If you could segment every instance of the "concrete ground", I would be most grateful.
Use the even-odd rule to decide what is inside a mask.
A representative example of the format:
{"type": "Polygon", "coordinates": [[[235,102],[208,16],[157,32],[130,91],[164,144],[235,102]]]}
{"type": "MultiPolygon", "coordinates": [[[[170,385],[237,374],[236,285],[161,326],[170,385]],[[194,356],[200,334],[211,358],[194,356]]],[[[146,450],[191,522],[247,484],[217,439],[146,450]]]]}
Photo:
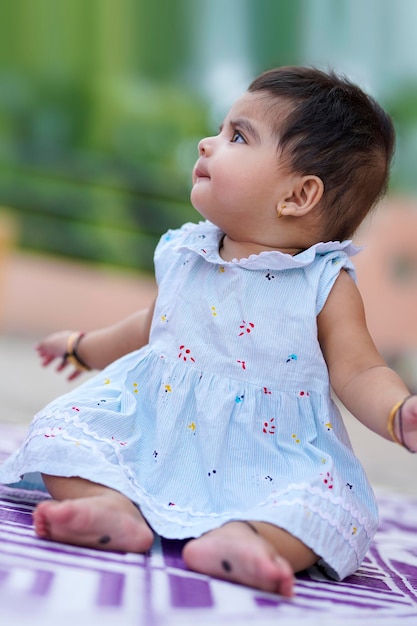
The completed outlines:
{"type": "MultiPolygon", "coordinates": [[[[62,373],[58,376],[52,368],[41,368],[34,347],[37,339],[54,330],[70,328],[87,330],[114,322],[150,301],[156,289],[151,278],[128,273],[28,255],[14,254],[8,261],[0,287],[0,421],[24,426],[28,424],[35,412],[56,396],[64,393],[79,383],[68,383],[62,373]]],[[[410,454],[399,446],[384,440],[366,429],[344,410],[344,418],[355,450],[375,488],[388,488],[395,491],[417,495],[417,455],[410,454]]]]}

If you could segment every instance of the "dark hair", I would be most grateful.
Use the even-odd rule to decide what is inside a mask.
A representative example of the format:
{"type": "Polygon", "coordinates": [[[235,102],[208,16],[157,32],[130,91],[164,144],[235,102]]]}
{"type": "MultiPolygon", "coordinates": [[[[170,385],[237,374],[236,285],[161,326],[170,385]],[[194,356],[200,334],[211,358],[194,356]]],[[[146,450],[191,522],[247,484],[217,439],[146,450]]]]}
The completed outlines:
{"type": "Polygon", "coordinates": [[[350,237],[375,204],[386,192],[395,142],[395,131],[389,115],[369,96],[345,77],[336,75],[332,70],[326,73],[315,68],[301,67],[281,67],[264,73],[254,80],[248,88],[248,92],[265,92],[269,95],[281,98],[289,103],[288,113],[283,115],[283,107],[275,108],[272,103],[270,112],[278,139],[278,145],[293,171],[303,175],[316,175],[323,181],[325,190],[320,206],[322,212],[326,217],[326,235],[328,239],[341,240],[350,237]]]}

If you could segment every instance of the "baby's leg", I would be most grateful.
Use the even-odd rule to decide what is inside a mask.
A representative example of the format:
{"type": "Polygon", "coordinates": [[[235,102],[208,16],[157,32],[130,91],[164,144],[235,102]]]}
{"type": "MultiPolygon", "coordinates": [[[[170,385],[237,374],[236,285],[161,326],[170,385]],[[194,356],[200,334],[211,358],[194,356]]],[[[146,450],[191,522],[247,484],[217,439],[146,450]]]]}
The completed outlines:
{"type": "Polygon", "coordinates": [[[69,478],[43,475],[43,479],[48,490],[54,499],[41,502],[36,508],[33,514],[36,532],[38,536],[56,541],[106,550],[129,552],[146,552],[153,544],[153,534],[139,510],[128,498],[113,489],[76,477],[69,478]]]}
{"type": "Polygon", "coordinates": [[[276,592],[289,598],[293,595],[294,579],[294,572],[301,571],[314,564],[319,557],[300,541],[284,530],[267,523],[259,522],[231,522],[187,543],[183,551],[183,558],[190,569],[219,578],[229,580],[267,591],[276,592]]]}

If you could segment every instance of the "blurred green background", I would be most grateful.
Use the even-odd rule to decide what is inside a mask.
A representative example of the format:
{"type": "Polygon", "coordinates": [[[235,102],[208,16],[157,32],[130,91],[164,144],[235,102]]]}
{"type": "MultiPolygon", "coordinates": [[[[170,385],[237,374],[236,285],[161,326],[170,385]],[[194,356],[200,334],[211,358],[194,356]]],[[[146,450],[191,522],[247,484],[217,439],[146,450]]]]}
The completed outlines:
{"type": "Polygon", "coordinates": [[[0,6],[0,204],[19,219],[19,245],[24,249],[151,271],[154,246],[163,231],[199,217],[189,204],[190,176],[200,138],[216,130],[232,100],[242,92],[253,77],[265,69],[284,64],[309,64],[344,72],[378,98],[393,115],[399,138],[391,190],[415,194],[417,187],[414,162],[417,148],[417,59],[416,50],[417,2],[411,0],[260,0],[3,0],[0,6]]]}

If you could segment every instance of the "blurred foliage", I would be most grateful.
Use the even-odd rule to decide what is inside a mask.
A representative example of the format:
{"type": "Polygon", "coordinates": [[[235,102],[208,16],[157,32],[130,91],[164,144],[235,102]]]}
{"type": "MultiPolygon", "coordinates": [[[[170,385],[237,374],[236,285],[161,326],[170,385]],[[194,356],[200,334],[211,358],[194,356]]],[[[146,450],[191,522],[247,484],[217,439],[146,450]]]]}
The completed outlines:
{"type": "Polygon", "coordinates": [[[2,5],[0,19],[0,204],[11,207],[21,218],[21,246],[110,263],[151,269],[154,246],[161,233],[197,216],[189,203],[191,168],[196,156],[198,139],[208,133],[207,104],[180,79],[185,52],[186,2],[164,3],[163,20],[159,4],[129,0],[113,1],[55,0],[17,0],[2,5]]]}
{"type": "Polygon", "coordinates": [[[67,89],[37,81],[36,92],[23,89],[7,90],[6,98],[0,97],[0,136],[0,184],[1,204],[16,208],[22,218],[22,246],[123,265],[131,265],[151,269],[152,253],[159,235],[167,228],[196,217],[188,201],[191,163],[195,159],[197,138],[207,133],[205,109],[201,103],[173,87],[136,83],[135,89],[109,81],[107,85],[91,85],[86,89],[67,89]],[[13,105],[3,113],[11,100],[13,105]]]}

